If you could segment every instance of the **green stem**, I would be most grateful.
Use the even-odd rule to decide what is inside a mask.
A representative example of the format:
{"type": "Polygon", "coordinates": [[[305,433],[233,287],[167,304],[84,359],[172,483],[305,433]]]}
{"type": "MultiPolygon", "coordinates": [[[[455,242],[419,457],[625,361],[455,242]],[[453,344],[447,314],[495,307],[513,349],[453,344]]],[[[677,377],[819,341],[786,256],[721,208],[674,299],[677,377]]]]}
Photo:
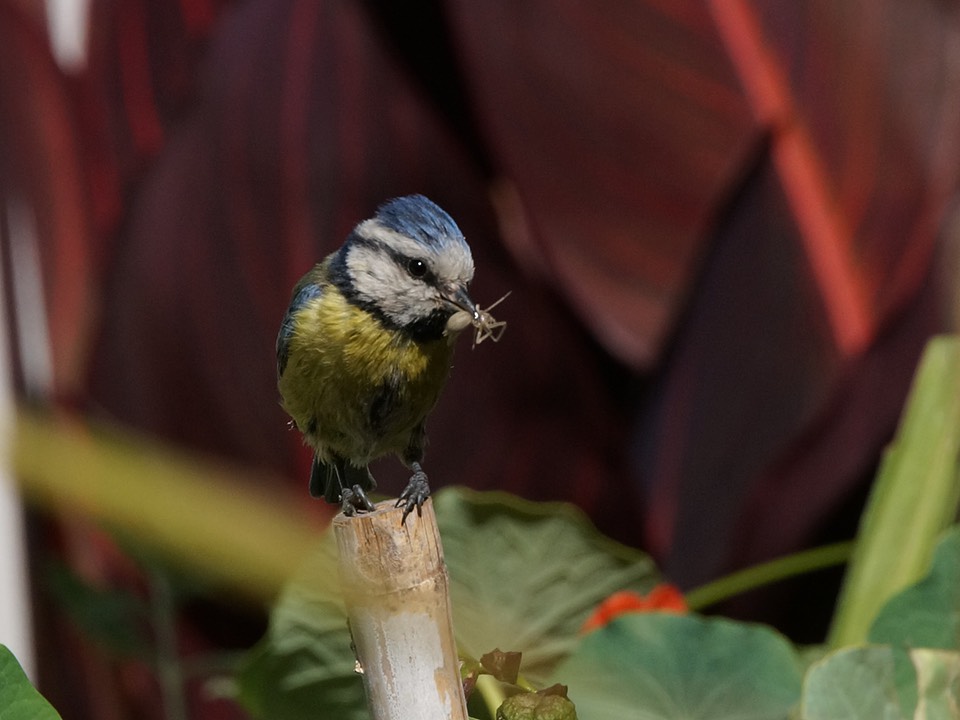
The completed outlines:
{"type": "Polygon", "coordinates": [[[858,529],[856,550],[851,557],[827,639],[828,646],[833,649],[867,642],[874,621],[890,598],[921,579],[928,572],[939,537],[955,519],[960,503],[960,336],[943,336],[929,341],[917,371],[893,442],[884,454],[858,529]]]}
{"type": "Polygon", "coordinates": [[[539,689],[532,684],[522,675],[518,675],[517,681],[516,685],[524,690],[531,692],[535,692],[539,689]]]}
{"type": "Polygon", "coordinates": [[[844,541],[790,555],[744,569],[694,589],[684,596],[689,609],[697,611],[750,590],[799,575],[842,564],[849,559],[854,545],[854,541],[844,541]]]}
{"type": "Polygon", "coordinates": [[[176,628],[176,607],[169,579],[161,569],[149,569],[148,573],[150,584],[150,599],[153,624],[156,637],[156,666],[165,720],[187,720],[188,716],[185,688],[178,648],[176,628]]]}
{"type": "Polygon", "coordinates": [[[490,675],[482,674],[477,678],[476,691],[479,692],[484,701],[491,719],[496,717],[497,710],[506,698],[503,688],[501,683],[490,675]]]}

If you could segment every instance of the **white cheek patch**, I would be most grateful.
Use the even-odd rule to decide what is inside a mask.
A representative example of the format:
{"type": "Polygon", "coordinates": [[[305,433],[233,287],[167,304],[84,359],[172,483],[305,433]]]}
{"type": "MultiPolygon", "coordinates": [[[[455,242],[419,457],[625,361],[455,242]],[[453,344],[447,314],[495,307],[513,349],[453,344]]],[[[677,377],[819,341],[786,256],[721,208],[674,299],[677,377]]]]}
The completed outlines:
{"type": "Polygon", "coordinates": [[[424,283],[414,279],[391,259],[378,250],[365,246],[356,246],[351,249],[347,258],[347,266],[357,292],[362,299],[373,304],[392,321],[401,326],[409,324],[419,318],[429,315],[441,302],[436,290],[424,283]]]}

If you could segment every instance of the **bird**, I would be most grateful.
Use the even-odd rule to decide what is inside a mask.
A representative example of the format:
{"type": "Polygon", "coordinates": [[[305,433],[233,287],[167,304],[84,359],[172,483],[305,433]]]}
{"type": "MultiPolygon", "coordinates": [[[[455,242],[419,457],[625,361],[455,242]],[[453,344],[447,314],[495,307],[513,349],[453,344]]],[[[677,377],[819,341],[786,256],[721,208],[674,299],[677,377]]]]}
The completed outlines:
{"type": "Polygon", "coordinates": [[[403,507],[401,525],[415,508],[419,516],[431,489],[422,465],[426,441],[425,422],[439,397],[451,370],[455,339],[463,328],[480,320],[481,314],[467,291],[475,271],[470,247],[455,221],[442,208],[421,194],[393,198],[378,207],[373,216],[356,224],[340,248],[312,267],[295,286],[276,341],[277,379],[282,406],[314,452],[309,479],[310,495],[339,505],[346,516],[375,509],[366,494],[377,486],[368,466],[374,459],[393,453],[414,472],[395,504],[403,507]]]}

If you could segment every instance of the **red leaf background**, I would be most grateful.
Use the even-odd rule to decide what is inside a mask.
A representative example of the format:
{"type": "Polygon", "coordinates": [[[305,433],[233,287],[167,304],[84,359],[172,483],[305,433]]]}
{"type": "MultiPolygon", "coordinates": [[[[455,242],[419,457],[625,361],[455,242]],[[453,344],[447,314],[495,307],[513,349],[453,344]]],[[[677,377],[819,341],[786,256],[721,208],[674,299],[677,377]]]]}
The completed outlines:
{"type": "MultiPolygon", "coordinates": [[[[386,197],[422,191],[452,212],[473,245],[478,270],[473,292],[482,304],[513,291],[497,315],[511,324],[501,344],[459,349],[452,380],[430,424],[429,472],[436,485],[457,483],[579,503],[609,535],[653,552],[673,581],[686,588],[740,566],[851,532],[859,500],[894,425],[919,353],[929,335],[955,327],[955,202],[960,164],[960,24],[950,3],[713,0],[581,2],[426,0],[396,6],[374,0],[179,0],[92,1],[86,66],[66,72],[51,57],[42,9],[27,0],[0,0],[0,183],[5,257],[11,258],[23,209],[33,218],[42,267],[54,373],[48,387],[33,386],[22,308],[13,314],[20,384],[87,415],[127,423],[176,443],[277,472],[302,492],[308,458],[276,403],[272,343],[293,282],[386,197]]],[[[398,490],[403,471],[391,460],[376,471],[387,490],[398,490]]],[[[20,279],[7,262],[5,286],[20,279]]]]}

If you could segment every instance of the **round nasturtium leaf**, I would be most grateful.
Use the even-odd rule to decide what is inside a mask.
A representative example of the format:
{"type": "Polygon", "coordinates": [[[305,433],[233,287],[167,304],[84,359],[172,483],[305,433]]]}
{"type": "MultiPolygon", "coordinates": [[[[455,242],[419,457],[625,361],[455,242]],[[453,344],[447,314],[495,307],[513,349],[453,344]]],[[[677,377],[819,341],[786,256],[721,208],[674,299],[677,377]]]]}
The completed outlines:
{"type": "Polygon", "coordinates": [[[624,615],[603,628],[585,636],[577,651],[556,670],[553,679],[564,684],[581,717],[593,720],[619,720],[629,717],[651,720],[785,720],[801,696],[801,663],[791,644],[784,637],[766,627],[698,616],[655,613],[624,615]]]}
{"type": "Polygon", "coordinates": [[[869,642],[960,651],[960,528],[954,527],[941,540],[936,550],[929,574],[919,582],[907,588],[889,600],[880,612],[870,631],[869,642]]]}
{"type": "Polygon", "coordinates": [[[464,654],[476,658],[494,649],[522,652],[521,675],[536,685],[542,684],[556,665],[577,646],[584,621],[603,600],[616,591],[629,589],[644,593],[650,591],[660,578],[649,556],[615,542],[601,534],[581,511],[566,503],[532,503],[503,492],[482,493],[459,488],[441,490],[433,499],[450,578],[455,630],[458,646],[464,654]]]}

